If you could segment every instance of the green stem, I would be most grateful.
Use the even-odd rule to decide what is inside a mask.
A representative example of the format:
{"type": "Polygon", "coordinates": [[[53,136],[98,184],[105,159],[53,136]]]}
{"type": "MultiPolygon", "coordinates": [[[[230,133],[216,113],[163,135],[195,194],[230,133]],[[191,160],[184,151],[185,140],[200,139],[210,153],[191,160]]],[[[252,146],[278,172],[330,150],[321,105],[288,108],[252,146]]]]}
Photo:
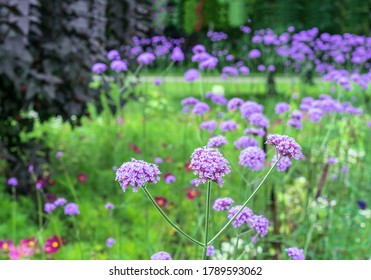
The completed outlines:
{"type": "Polygon", "coordinates": [[[193,238],[187,234],[182,230],[168,218],[168,217],[159,206],[156,202],[152,196],[146,188],[147,187],[142,187],[147,197],[162,216],[176,231],[192,242],[200,246],[204,247],[205,245],[202,243],[193,238]]]}
{"type": "Polygon", "coordinates": [[[12,204],[12,232],[13,242],[16,242],[16,222],[17,210],[16,193],[16,188],[13,186],[12,187],[11,186],[13,199],[12,204]]]}
{"type": "Polygon", "coordinates": [[[207,258],[206,253],[207,253],[208,239],[209,225],[211,201],[210,196],[211,198],[211,181],[209,180],[208,182],[206,199],[205,214],[206,215],[205,220],[205,237],[202,259],[204,260],[207,258]]]}
{"type": "Polygon", "coordinates": [[[270,169],[263,179],[250,196],[245,202],[242,206],[240,210],[227,222],[224,226],[208,243],[208,245],[212,244],[228,227],[236,218],[243,210],[259,190],[263,184],[272,172],[276,166],[279,161],[281,160],[282,156],[281,156],[270,169]]]}
{"type": "Polygon", "coordinates": [[[40,231],[43,227],[43,216],[42,201],[41,197],[40,192],[39,190],[36,190],[37,199],[38,211],[38,217],[39,229],[40,231]]]}

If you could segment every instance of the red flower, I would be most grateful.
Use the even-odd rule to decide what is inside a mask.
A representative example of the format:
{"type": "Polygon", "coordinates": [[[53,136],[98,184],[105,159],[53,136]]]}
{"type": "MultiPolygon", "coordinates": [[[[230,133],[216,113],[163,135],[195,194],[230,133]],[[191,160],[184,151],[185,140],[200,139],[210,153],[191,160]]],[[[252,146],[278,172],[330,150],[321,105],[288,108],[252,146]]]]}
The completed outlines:
{"type": "Polygon", "coordinates": [[[48,254],[53,254],[58,252],[60,248],[63,244],[64,242],[62,238],[55,235],[51,238],[47,239],[44,247],[44,251],[48,254]]]}
{"type": "Polygon", "coordinates": [[[36,246],[37,240],[35,237],[31,237],[33,238],[29,238],[21,240],[20,241],[21,245],[25,247],[34,248],[36,246]]]}
{"type": "Polygon", "coordinates": [[[165,161],[169,163],[173,163],[173,159],[171,157],[167,157],[166,156],[165,161]]]}
{"type": "Polygon", "coordinates": [[[138,154],[142,154],[142,150],[136,145],[132,143],[129,143],[128,145],[130,150],[131,150],[138,154]]]}
{"type": "Polygon", "coordinates": [[[81,183],[83,184],[87,182],[87,175],[84,173],[78,173],[77,176],[77,180],[81,183]]]}
{"type": "Polygon", "coordinates": [[[192,187],[190,187],[185,189],[186,195],[189,200],[193,200],[198,197],[201,196],[201,191],[199,189],[192,187]]]}
{"type": "Polygon", "coordinates": [[[154,198],[157,204],[162,208],[164,208],[168,206],[168,202],[166,198],[161,196],[156,197],[154,198]]]}

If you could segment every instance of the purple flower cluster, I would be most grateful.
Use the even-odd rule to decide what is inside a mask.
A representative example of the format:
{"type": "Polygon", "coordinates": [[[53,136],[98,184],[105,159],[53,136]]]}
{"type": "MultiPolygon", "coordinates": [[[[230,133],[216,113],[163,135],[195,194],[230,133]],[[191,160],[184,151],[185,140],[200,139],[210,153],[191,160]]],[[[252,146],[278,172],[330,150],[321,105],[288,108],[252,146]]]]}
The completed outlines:
{"type": "Polygon", "coordinates": [[[266,156],[264,151],[258,147],[252,146],[254,147],[249,147],[241,151],[240,155],[239,156],[239,163],[240,165],[249,167],[251,170],[256,171],[262,170],[264,167],[265,158],[266,156]]]}
{"type": "Polygon", "coordinates": [[[293,260],[304,260],[305,258],[304,254],[304,250],[296,247],[289,247],[291,248],[286,248],[285,250],[289,257],[293,260]]]}
{"type": "Polygon", "coordinates": [[[224,198],[220,198],[216,199],[213,205],[213,209],[216,211],[221,211],[230,209],[231,205],[235,202],[234,201],[232,198],[228,197],[224,198]]]}
{"type": "Polygon", "coordinates": [[[137,58],[137,60],[138,64],[143,65],[148,65],[155,61],[156,57],[153,53],[145,52],[143,53],[141,53],[137,58]]]}
{"type": "Polygon", "coordinates": [[[200,74],[198,70],[192,68],[188,70],[184,73],[184,77],[185,81],[192,82],[200,78],[200,74]]]}
{"type": "Polygon", "coordinates": [[[215,249],[213,245],[209,245],[207,248],[206,252],[206,256],[211,257],[215,254],[215,249]]]}
{"type": "Polygon", "coordinates": [[[242,99],[238,98],[232,98],[232,99],[228,101],[227,107],[228,111],[232,111],[237,109],[245,102],[242,99]]]}
{"type": "Polygon", "coordinates": [[[261,215],[253,215],[249,220],[249,222],[250,228],[255,229],[260,236],[263,237],[268,233],[269,223],[268,219],[261,215]]]}
{"type": "Polygon", "coordinates": [[[118,72],[123,72],[127,71],[128,68],[126,62],[125,62],[121,60],[113,60],[110,65],[110,67],[113,71],[118,72]]]}
{"type": "Polygon", "coordinates": [[[290,110],[290,105],[285,102],[280,102],[275,105],[275,113],[277,114],[281,114],[286,112],[290,110]]]}
{"type": "Polygon", "coordinates": [[[217,149],[205,147],[202,148],[198,148],[192,153],[191,158],[190,167],[198,177],[195,181],[195,186],[205,183],[209,180],[216,182],[221,188],[224,182],[223,177],[227,174],[231,172],[231,170],[228,162],[217,149]]]}
{"type": "MultiPolygon", "coordinates": [[[[277,171],[280,172],[286,171],[291,165],[291,159],[289,157],[285,156],[283,156],[277,164],[276,167],[277,167],[277,171]]],[[[275,154],[272,160],[271,165],[272,167],[275,164],[279,157],[275,154]]]]}
{"type": "Polygon", "coordinates": [[[224,132],[233,131],[237,130],[238,126],[238,124],[234,121],[230,120],[226,120],[226,121],[221,122],[220,127],[221,131],[224,132]]]}
{"type": "Polygon", "coordinates": [[[64,208],[64,214],[67,215],[73,216],[76,215],[80,214],[79,208],[77,204],[73,202],[69,202],[71,203],[66,204],[64,208]]]}
{"type": "Polygon", "coordinates": [[[195,104],[192,110],[192,113],[198,115],[202,115],[209,111],[210,109],[209,105],[207,103],[201,102],[199,102],[195,104]]]}
{"type": "Polygon", "coordinates": [[[270,123],[267,117],[261,113],[253,113],[248,117],[249,121],[250,126],[251,125],[260,127],[265,128],[269,127],[270,123]]]}
{"type": "Polygon", "coordinates": [[[114,238],[110,237],[106,239],[106,246],[110,248],[111,247],[116,243],[116,240],[114,238]]]}
{"type": "Polygon", "coordinates": [[[173,62],[180,62],[184,61],[184,54],[181,48],[179,47],[175,47],[172,51],[171,55],[170,56],[170,57],[173,62]]]}
{"type": "Polygon", "coordinates": [[[260,136],[262,137],[266,135],[266,131],[262,128],[248,128],[244,130],[244,134],[250,134],[256,136],[260,136]]]}
{"type": "Polygon", "coordinates": [[[98,75],[106,71],[108,66],[103,63],[95,63],[92,67],[92,72],[98,75]]]}
{"type": "MultiPolygon", "coordinates": [[[[241,227],[242,225],[247,224],[249,223],[252,216],[254,216],[254,214],[252,210],[250,208],[246,207],[242,210],[242,211],[235,219],[232,223],[233,227],[238,228],[236,227],[241,227]]],[[[230,219],[234,217],[235,214],[240,210],[242,206],[240,205],[236,205],[238,206],[235,206],[229,210],[228,218],[230,219]]]]}
{"type": "Polygon", "coordinates": [[[214,120],[209,120],[211,121],[206,121],[201,123],[200,125],[200,129],[203,130],[207,130],[211,132],[217,128],[218,124],[218,122],[214,120]]]}
{"type": "Polygon", "coordinates": [[[211,148],[214,147],[220,147],[224,145],[228,144],[227,138],[221,135],[217,135],[219,136],[215,136],[211,138],[210,138],[207,144],[207,147],[211,148]]]}
{"type": "Polygon", "coordinates": [[[162,173],[159,170],[157,165],[145,162],[141,160],[131,159],[131,161],[123,163],[121,167],[117,169],[116,174],[116,181],[118,181],[123,191],[127,191],[126,190],[128,186],[133,186],[133,192],[137,192],[139,187],[144,187],[147,183],[151,183],[156,184],[160,179],[159,175],[162,173]]]}
{"type": "Polygon", "coordinates": [[[253,138],[248,136],[243,136],[239,138],[234,142],[234,146],[238,149],[252,147],[256,147],[258,146],[258,142],[253,138]]]}
{"type": "Polygon", "coordinates": [[[269,135],[268,135],[266,143],[275,146],[277,151],[280,155],[290,157],[288,158],[302,159],[303,157],[300,145],[292,138],[286,135],[273,134],[269,135]]]}
{"type": "Polygon", "coordinates": [[[241,117],[244,118],[249,118],[252,114],[257,113],[262,113],[264,108],[262,105],[257,103],[253,101],[247,101],[240,106],[241,117]]]}
{"type": "Polygon", "coordinates": [[[217,104],[219,104],[223,106],[227,104],[228,101],[227,100],[224,96],[224,95],[212,93],[213,92],[209,92],[205,94],[205,97],[210,99],[212,103],[217,104]]]}
{"type": "Polygon", "coordinates": [[[172,260],[172,258],[170,254],[166,252],[162,251],[156,253],[151,256],[151,260],[172,260]]]}

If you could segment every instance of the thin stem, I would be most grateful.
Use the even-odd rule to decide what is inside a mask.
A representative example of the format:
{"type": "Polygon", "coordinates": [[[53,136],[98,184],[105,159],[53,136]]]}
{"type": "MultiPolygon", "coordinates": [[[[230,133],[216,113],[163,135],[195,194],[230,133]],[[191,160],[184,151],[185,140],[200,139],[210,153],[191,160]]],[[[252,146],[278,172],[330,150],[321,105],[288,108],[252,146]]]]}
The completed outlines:
{"type": "Polygon", "coordinates": [[[198,245],[203,247],[206,246],[202,243],[193,238],[187,234],[182,230],[168,218],[168,217],[159,206],[156,202],[152,196],[146,188],[147,187],[142,187],[142,188],[147,196],[147,197],[162,216],[175,230],[189,240],[198,245]]]}
{"type": "Polygon", "coordinates": [[[37,199],[38,211],[38,217],[39,229],[40,231],[43,227],[43,216],[42,201],[41,197],[40,192],[39,190],[36,190],[37,199]]]}
{"type": "Polygon", "coordinates": [[[13,242],[16,242],[16,234],[17,230],[16,227],[17,223],[16,222],[17,210],[16,193],[16,188],[13,186],[12,187],[11,186],[13,199],[12,204],[12,232],[13,242]]]}
{"type": "Polygon", "coordinates": [[[279,161],[281,160],[282,156],[274,163],[274,164],[253,192],[250,196],[245,202],[240,209],[224,226],[208,243],[208,245],[212,244],[227,228],[236,218],[243,210],[250,201],[255,195],[272,172],[276,166],[279,161]]]}
{"type": "Polygon", "coordinates": [[[211,201],[210,196],[211,198],[211,181],[209,180],[208,182],[206,199],[205,214],[206,215],[205,220],[205,238],[203,251],[203,255],[202,257],[204,261],[207,257],[206,255],[207,251],[208,241],[209,223],[210,215],[210,210],[211,204],[210,206],[211,201]]]}

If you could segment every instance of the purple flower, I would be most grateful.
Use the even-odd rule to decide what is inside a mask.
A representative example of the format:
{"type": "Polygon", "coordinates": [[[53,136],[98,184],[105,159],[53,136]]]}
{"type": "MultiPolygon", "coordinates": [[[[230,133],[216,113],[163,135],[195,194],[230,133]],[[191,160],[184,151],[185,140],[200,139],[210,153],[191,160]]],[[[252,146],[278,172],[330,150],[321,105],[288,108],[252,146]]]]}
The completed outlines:
{"type": "Polygon", "coordinates": [[[250,147],[254,146],[258,146],[258,142],[253,138],[248,136],[243,136],[239,138],[234,142],[234,146],[238,149],[250,147]]]}
{"type": "Polygon", "coordinates": [[[237,129],[238,125],[237,123],[231,120],[227,120],[222,122],[221,121],[220,128],[222,131],[222,132],[235,131],[237,129]]]}
{"type": "Polygon", "coordinates": [[[114,204],[110,202],[109,202],[105,204],[105,209],[109,210],[113,210],[114,208],[114,204]]]}
{"type": "Polygon", "coordinates": [[[268,233],[269,223],[268,219],[261,215],[254,215],[250,218],[249,222],[250,228],[255,229],[260,236],[263,237],[268,233]]]}
{"type": "Polygon", "coordinates": [[[172,258],[170,254],[166,252],[162,251],[161,251],[159,252],[158,252],[151,256],[151,260],[172,260],[172,258]]]}
{"type": "Polygon", "coordinates": [[[31,163],[28,167],[28,171],[29,173],[33,173],[34,171],[34,167],[31,163]]]}
{"type": "Polygon", "coordinates": [[[257,69],[259,72],[263,72],[267,69],[266,68],[265,66],[261,64],[262,65],[258,65],[257,68],[257,69]]]}
{"type": "Polygon", "coordinates": [[[248,117],[249,121],[249,124],[252,125],[265,128],[269,126],[270,125],[269,121],[267,117],[261,113],[254,113],[248,117]]]}
{"type": "Polygon", "coordinates": [[[184,98],[181,102],[182,107],[183,106],[188,105],[194,105],[198,103],[200,101],[197,98],[193,97],[186,97],[188,98],[184,98]]]}
{"type": "Polygon", "coordinates": [[[116,240],[114,238],[110,237],[111,238],[107,238],[106,241],[106,246],[108,247],[112,247],[116,242],[116,240]]]}
{"type": "Polygon", "coordinates": [[[304,250],[296,247],[289,247],[291,248],[286,248],[285,250],[289,257],[293,260],[304,260],[305,258],[304,254],[304,250]]]}
{"type": "Polygon", "coordinates": [[[214,130],[215,130],[218,125],[217,121],[213,120],[209,120],[211,121],[206,121],[201,123],[200,125],[200,129],[203,130],[207,130],[211,132],[214,130]]]}
{"type": "Polygon", "coordinates": [[[115,60],[111,62],[110,67],[113,71],[118,72],[124,72],[128,70],[127,66],[126,62],[125,62],[121,60],[115,60]]]}
{"type": "Polygon", "coordinates": [[[292,119],[301,120],[302,120],[304,116],[303,117],[303,113],[299,110],[295,110],[291,112],[290,116],[292,119]]]}
{"type": "Polygon", "coordinates": [[[170,56],[171,60],[174,62],[182,62],[184,59],[184,54],[180,47],[175,47],[172,51],[172,52],[170,56]]]}
{"type": "Polygon", "coordinates": [[[261,56],[261,52],[257,49],[252,49],[249,53],[248,55],[250,59],[260,58],[259,57],[261,56]]]}
{"type": "Polygon", "coordinates": [[[250,73],[250,69],[246,66],[242,66],[239,68],[239,72],[243,75],[248,75],[250,73]]]}
{"type": "Polygon", "coordinates": [[[269,72],[275,72],[276,68],[274,65],[269,65],[267,69],[268,69],[269,72]]]}
{"type": "Polygon", "coordinates": [[[213,56],[209,55],[207,58],[199,63],[199,67],[201,70],[206,69],[213,69],[217,66],[218,62],[218,58],[217,58],[213,56]]]}
{"type": "Polygon", "coordinates": [[[323,115],[324,115],[324,111],[320,110],[322,109],[314,108],[310,108],[308,112],[308,115],[312,122],[319,122],[323,115]]]}
{"type": "Polygon", "coordinates": [[[215,251],[214,247],[213,245],[209,245],[206,250],[206,256],[208,257],[212,257],[214,255],[215,251]]]}
{"type": "Polygon", "coordinates": [[[216,211],[221,211],[230,209],[231,206],[234,202],[232,198],[228,197],[224,198],[220,198],[216,199],[213,205],[213,209],[216,211]]]}
{"type": "Polygon", "coordinates": [[[215,94],[211,92],[207,92],[205,95],[206,98],[210,98],[211,102],[215,104],[219,104],[224,106],[225,105],[227,104],[227,100],[224,96],[224,95],[219,94],[215,94]]]}
{"type": "Polygon", "coordinates": [[[44,207],[44,211],[47,213],[51,213],[52,212],[56,209],[56,205],[53,203],[45,203],[44,207]]]}
{"type": "Polygon", "coordinates": [[[367,205],[365,201],[359,200],[357,202],[358,206],[361,210],[365,210],[367,207],[367,205]]]}
{"type": "Polygon", "coordinates": [[[275,113],[277,114],[281,114],[286,112],[290,110],[290,105],[285,102],[280,102],[275,105],[275,113]]]}
{"type": "Polygon", "coordinates": [[[201,53],[206,52],[206,50],[205,46],[198,44],[196,45],[192,48],[193,53],[201,53]]]}
{"type": "Polygon", "coordinates": [[[159,157],[157,157],[154,159],[154,163],[159,164],[163,163],[163,159],[159,157]]]}
{"type": "Polygon", "coordinates": [[[80,214],[78,205],[76,203],[72,202],[65,205],[64,210],[64,214],[74,216],[72,215],[76,215],[80,214]]]}
{"type": "Polygon", "coordinates": [[[203,102],[198,102],[193,108],[192,112],[193,114],[202,115],[208,111],[210,110],[210,109],[209,105],[203,102]]]}
{"type": "Polygon", "coordinates": [[[191,158],[190,167],[198,177],[195,181],[195,185],[197,186],[204,183],[208,180],[215,181],[221,188],[224,182],[223,177],[224,176],[232,171],[231,170],[228,162],[217,149],[205,147],[201,147],[203,148],[198,148],[192,153],[191,158]]]}
{"type": "Polygon", "coordinates": [[[156,164],[152,164],[141,160],[137,160],[132,158],[130,162],[123,163],[121,167],[116,171],[116,181],[118,181],[123,191],[127,191],[126,190],[128,186],[133,186],[133,192],[137,192],[139,187],[144,187],[147,183],[151,183],[156,184],[160,179],[159,175],[161,174],[156,164]]]}
{"type": "Polygon", "coordinates": [[[240,165],[249,167],[251,170],[256,171],[262,170],[264,167],[265,158],[266,156],[264,151],[258,147],[252,146],[254,147],[249,147],[241,151],[240,155],[239,156],[239,163],[240,165]]]}
{"type": "Polygon", "coordinates": [[[14,177],[10,178],[9,178],[7,182],[9,186],[16,187],[18,184],[18,180],[14,177]]]}
{"type": "Polygon", "coordinates": [[[215,137],[210,138],[207,144],[207,147],[211,148],[214,147],[218,147],[222,146],[226,144],[228,144],[228,142],[226,138],[226,137],[219,135],[217,136],[213,136],[215,137]]]}
{"type": "MultiPolygon", "coordinates": [[[[279,162],[278,162],[276,166],[277,166],[277,171],[280,172],[286,171],[291,165],[291,159],[289,157],[285,156],[284,157],[283,156],[279,162]]],[[[275,164],[278,159],[277,155],[275,154],[272,160],[271,165],[272,167],[275,164]]]]}
{"type": "Polygon", "coordinates": [[[302,128],[302,124],[300,120],[296,119],[290,119],[287,121],[287,125],[298,129],[301,130],[302,128]]]}
{"type": "Polygon", "coordinates": [[[246,118],[255,113],[262,113],[264,108],[263,106],[253,101],[247,101],[240,106],[241,117],[246,118]]]}
{"type": "Polygon", "coordinates": [[[264,129],[262,128],[248,128],[244,130],[244,134],[251,134],[255,136],[261,136],[261,137],[265,136],[266,133],[264,129]]]}
{"type": "Polygon", "coordinates": [[[222,73],[232,76],[238,76],[238,71],[235,67],[229,66],[225,66],[224,68],[223,66],[222,73]]]}
{"type": "Polygon", "coordinates": [[[172,174],[171,173],[168,173],[164,174],[164,180],[166,184],[171,184],[175,182],[176,181],[176,177],[172,174]]]}
{"type": "Polygon", "coordinates": [[[200,74],[198,70],[193,68],[190,69],[184,73],[184,77],[185,81],[192,82],[200,78],[200,74]]]}
{"type": "Polygon", "coordinates": [[[228,101],[227,107],[228,111],[232,111],[237,109],[245,102],[242,99],[238,98],[232,98],[232,99],[228,101]]]}
{"type": "Polygon", "coordinates": [[[120,55],[118,51],[116,50],[110,50],[107,54],[107,58],[112,61],[113,60],[118,60],[120,59],[120,55]]]}
{"type": "MultiPolygon", "coordinates": [[[[236,217],[232,223],[233,227],[235,227],[236,228],[249,223],[251,218],[254,214],[252,210],[250,208],[246,207],[245,207],[240,214],[236,217]]],[[[233,218],[236,213],[240,210],[242,206],[241,205],[237,205],[229,210],[228,218],[231,219],[233,218]]]]}
{"type": "Polygon", "coordinates": [[[341,168],[341,172],[346,173],[350,172],[349,171],[349,167],[347,166],[345,166],[341,168]]]}
{"type": "Polygon", "coordinates": [[[144,65],[148,65],[152,63],[156,58],[154,54],[146,52],[145,52],[141,54],[137,57],[137,60],[138,64],[144,65]]]}
{"type": "Polygon", "coordinates": [[[57,159],[58,158],[61,158],[63,155],[64,154],[60,151],[59,150],[56,154],[57,159]]]}
{"type": "Polygon", "coordinates": [[[64,198],[58,198],[53,202],[54,204],[54,205],[58,206],[62,206],[66,204],[67,202],[68,201],[64,198]]]}
{"type": "Polygon", "coordinates": [[[154,81],[154,85],[158,86],[162,84],[163,82],[161,78],[156,78],[154,81]]]}
{"type": "Polygon", "coordinates": [[[287,156],[290,158],[300,159],[303,158],[300,145],[292,138],[286,135],[273,134],[269,135],[268,135],[266,143],[275,146],[278,153],[283,156],[287,156]]]}
{"type": "Polygon", "coordinates": [[[107,65],[106,65],[102,63],[97,63],[93,65],[91,71],[92,69],[92,72],[98,75],[106,71],[107,69],[107,65]]]}
{"type": "Polygon", "coordinates": [[[337,161],[338,160],[334,157],[330,157],[327,159],[327,163],[330,164],[335,164],[337,161]]]}

